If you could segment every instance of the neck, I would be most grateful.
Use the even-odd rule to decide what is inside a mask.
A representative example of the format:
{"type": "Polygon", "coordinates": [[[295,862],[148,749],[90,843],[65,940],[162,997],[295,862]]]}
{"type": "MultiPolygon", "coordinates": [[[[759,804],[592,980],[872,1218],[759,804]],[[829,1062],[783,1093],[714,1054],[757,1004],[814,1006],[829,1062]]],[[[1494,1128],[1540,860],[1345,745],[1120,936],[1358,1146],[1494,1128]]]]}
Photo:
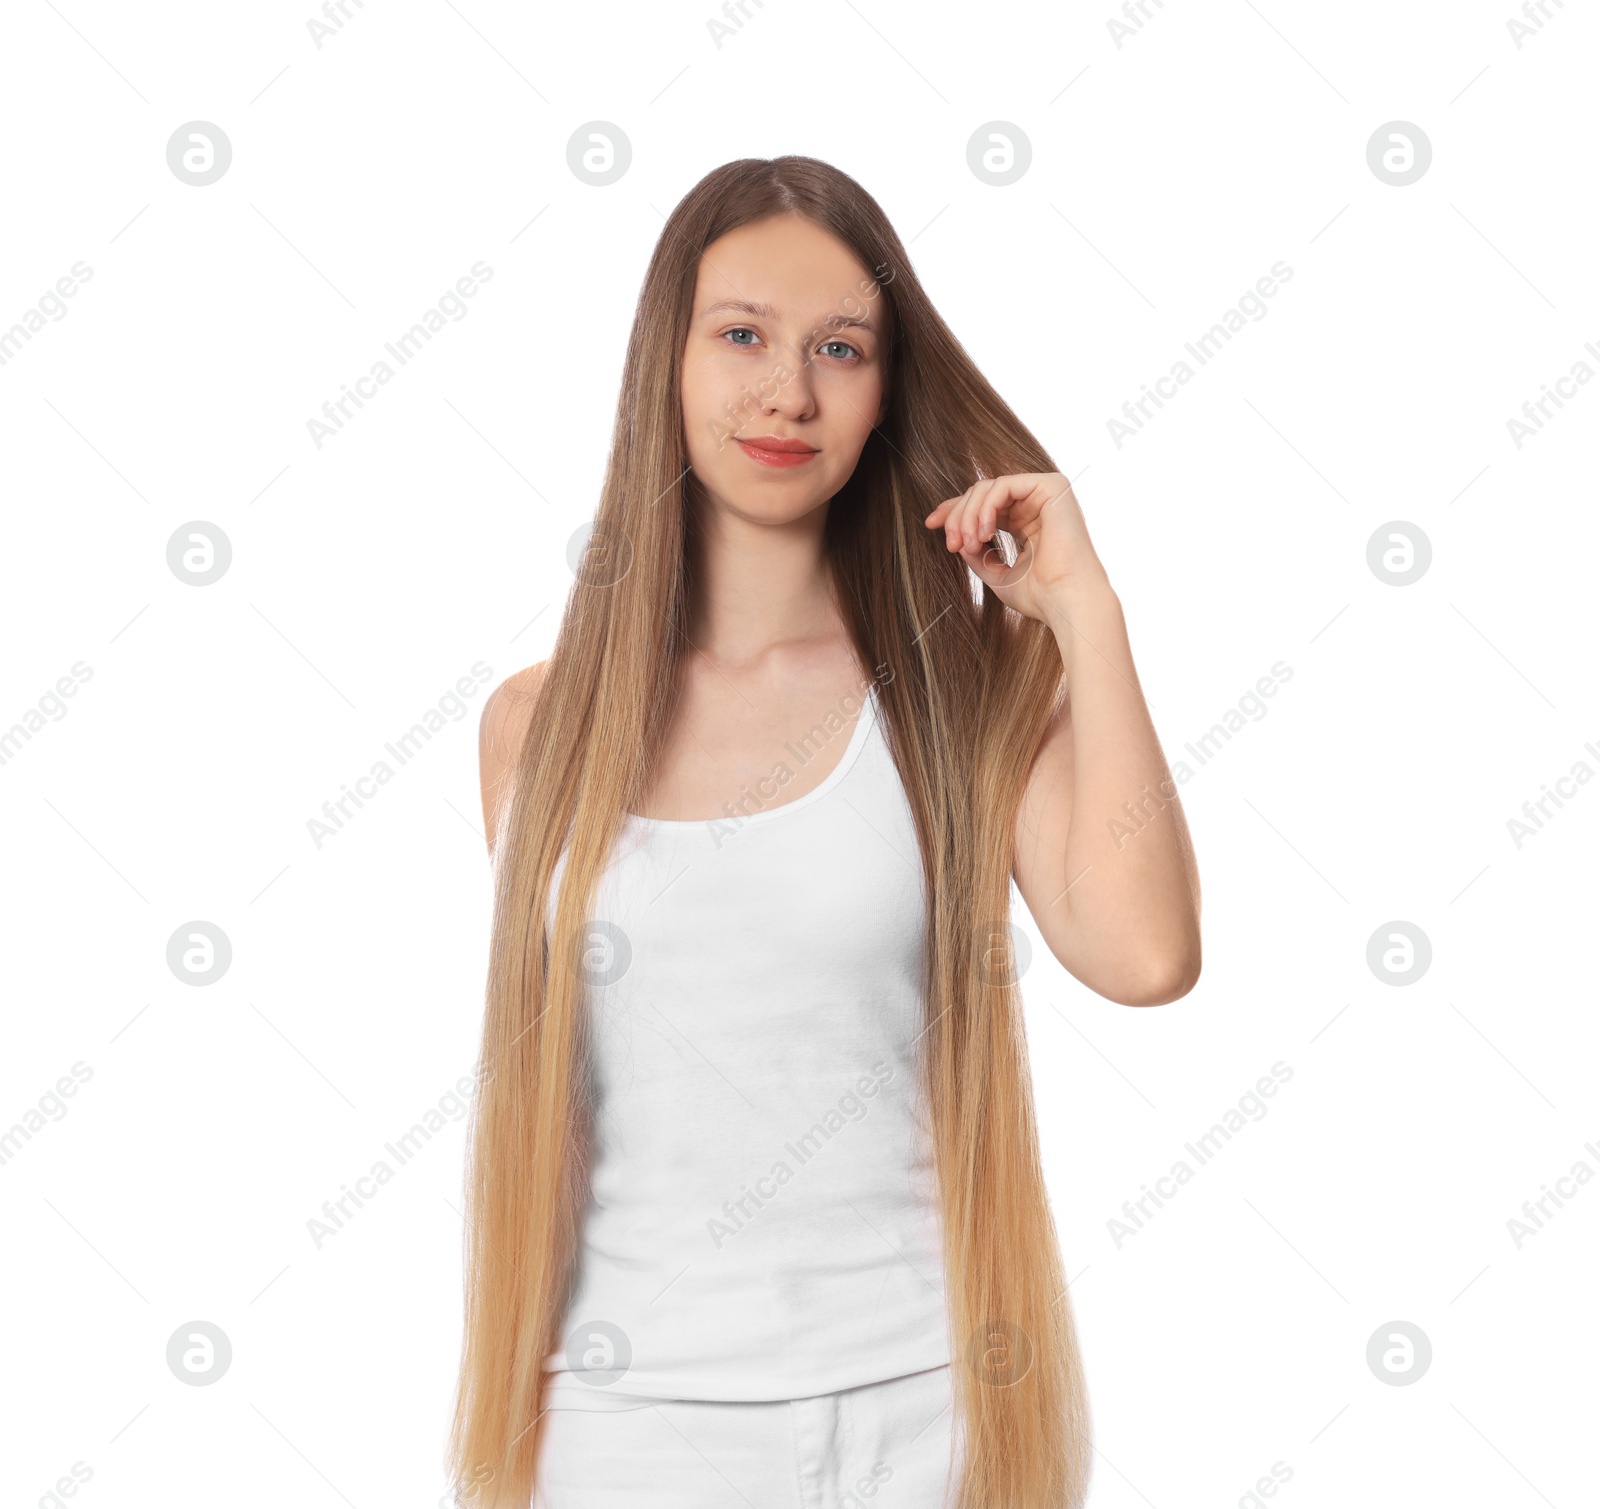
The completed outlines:
{"type": "Polygon", "coordinates": [[[772,647],[793,640],[827,638],[841,631],[823,539],[827,510],[826,504],[787,524],[757,523],[701,498],[689,542],[694,590],[690,611],[690,641],[696,650],[729,669],[754,664],[772,647]]]}

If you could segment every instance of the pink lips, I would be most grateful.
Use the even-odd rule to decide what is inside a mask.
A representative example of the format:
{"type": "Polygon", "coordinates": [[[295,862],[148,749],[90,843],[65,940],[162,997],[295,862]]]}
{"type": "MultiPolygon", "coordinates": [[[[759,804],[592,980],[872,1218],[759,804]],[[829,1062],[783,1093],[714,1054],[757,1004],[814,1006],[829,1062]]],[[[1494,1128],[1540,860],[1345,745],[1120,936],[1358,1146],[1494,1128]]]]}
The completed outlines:
{"type": "Polygon", "coordinates": [[[817,454],[816,450],[802,441],[773,436],[758,436],[747,439],[736,437],[738,443],[748,456],[761,465],[781,468],[801,465],[817,454]]]}

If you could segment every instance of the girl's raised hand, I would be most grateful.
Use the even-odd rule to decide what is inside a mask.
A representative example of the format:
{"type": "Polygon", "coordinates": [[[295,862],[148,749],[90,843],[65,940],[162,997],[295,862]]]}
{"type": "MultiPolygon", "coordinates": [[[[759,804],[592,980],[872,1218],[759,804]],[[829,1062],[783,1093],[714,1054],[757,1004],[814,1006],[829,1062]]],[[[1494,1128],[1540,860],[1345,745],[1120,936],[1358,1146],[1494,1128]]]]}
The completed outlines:
{"type": "Polygon", "coordinates": [[[1076,598],[1086,591],[1109,591],[1108,578],[1091,544],[1083,515],[1065,475],[1054,473],[1012,474],[978,481],[961,496],[942,501],[925,519],[925,527],[945,529],[947,549],[961,554],[969,566],[1007,605],[1025,616],[1049,622],[1066,615],[1076,598]],[[995,533],[1002,529],[1017,541],[1018,557],[1009,567],[995,533]]]}

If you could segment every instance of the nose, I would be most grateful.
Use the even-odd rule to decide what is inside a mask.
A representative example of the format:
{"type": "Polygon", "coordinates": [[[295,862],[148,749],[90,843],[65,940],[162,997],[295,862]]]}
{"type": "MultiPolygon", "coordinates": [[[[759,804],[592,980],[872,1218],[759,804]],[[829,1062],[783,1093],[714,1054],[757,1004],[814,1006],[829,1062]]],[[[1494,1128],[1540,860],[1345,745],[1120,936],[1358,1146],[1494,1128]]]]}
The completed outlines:
{"type": "Polygon", "coordinates": [[[791,419],[803,419],[811,416],[814,410],[815,396],[810,365],[797,345],[790,343],[763,381],[759,393],[763,413],[779,415],[791,419]]]}

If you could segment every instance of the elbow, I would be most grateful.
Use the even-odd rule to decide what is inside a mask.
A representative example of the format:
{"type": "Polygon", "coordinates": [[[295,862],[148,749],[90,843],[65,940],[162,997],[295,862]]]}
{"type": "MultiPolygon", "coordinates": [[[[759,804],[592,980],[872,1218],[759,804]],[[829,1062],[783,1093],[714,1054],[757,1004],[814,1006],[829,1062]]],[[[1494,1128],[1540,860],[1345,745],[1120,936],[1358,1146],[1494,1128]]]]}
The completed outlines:
{"type": "Polygon", "coordinates": [[[1146,961],[1145,969],[1120,982],[1117,989],[1101,992],[1115,1003],[1135,1007],[1158,1006],[1177,1001],[1190,993],[1198,982],[1201,971],[1200,949],[1196,948],[1169,958],[1146,961]]]}
{"type": "Polygon", "coordinates": [[[1047,936],[1046,942],[1056,960],[1083,985],[1114,1004],[1138,1007],[1165,1005],[1189,995],[1199,980],[1202,967],[1201,940],[1198,925],[1178,929],[1175,936],[1124,941],[1118,948],[1101,947],[1088,953],[1067,946],[1064,940],[1047,936]]]}

